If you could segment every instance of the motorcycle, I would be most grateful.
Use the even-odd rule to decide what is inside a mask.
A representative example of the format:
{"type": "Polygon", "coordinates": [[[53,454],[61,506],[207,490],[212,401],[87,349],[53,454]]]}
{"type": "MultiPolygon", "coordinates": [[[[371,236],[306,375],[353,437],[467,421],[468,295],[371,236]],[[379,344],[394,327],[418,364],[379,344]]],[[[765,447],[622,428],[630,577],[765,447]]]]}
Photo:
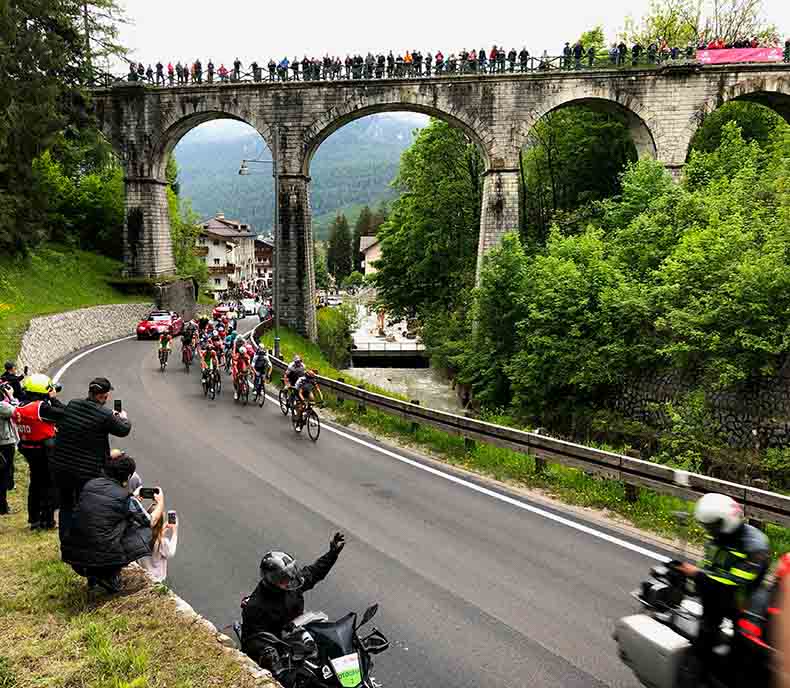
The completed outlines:
{"type": "MultiPolygon", "coordinates": [[[[352,612],[332,623],[324,612],[306,612],[294,620],[279,637],[270,633],[261,633],[260,637],[277,651],[279,658],[272,668],[275,676],[282,685],[289,688],[382,688],[371,673],[373,665],[371,656],[382,653],[389,648],[389,640],[375,627],[366,636],[360,636],[357,631],[374,617],[378,610],[378,603],[367,609],[358,624],[356,613],[352,612]]],[[[235,622],[233,628],[241,645],[242,627],[240,622],[235,622]]]]}
{"type": "MultiPolygon", "coordinates": [[[[613,634],[620,658],[631,668],[641,683],[649,688],[694,688],[700,685],[700,664],[693,645],[700,632],[703,607],[689,580],[671,564],[652,567],[650,576],[632,595],[645,610],[641,613],[623,617],[617,623],[613,634]]],[[[717,659],[705,684],[713,688],[767,688],[772,685],[773,650],[770,645],[768,617],[773,593],[770,582],[766,582],[754,594],[748,607],[734,624],[727,619],[721,624],[719,640],[714,649],[717,659]],[[737,646],[737,655],[733,658],[733,649],[737,646]]]]}

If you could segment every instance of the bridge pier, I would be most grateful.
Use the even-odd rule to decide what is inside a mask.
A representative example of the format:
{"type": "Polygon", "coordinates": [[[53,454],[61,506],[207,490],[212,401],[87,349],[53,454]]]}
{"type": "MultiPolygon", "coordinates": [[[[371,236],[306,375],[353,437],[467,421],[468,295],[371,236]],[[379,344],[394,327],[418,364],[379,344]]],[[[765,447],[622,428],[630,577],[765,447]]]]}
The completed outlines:
{"type": "Polygon", "coordinates": [[[124,275],[129,276],[152,277],[175,273],[175,268],[170,231],[170,224],[167,194],[167,182],[159,179],[127,176],[125,180],[125,212],[123,232],[124,254],[124,275]]]}
{"type": "Polygon", "coordinates": [[[315,275],[314,270],[314,242],[309,194],[310,178],[304,175],[281,174],[279,178],[279,268],[277,296],[279,303],[281,323],[314,341],[317,337],[315,275]]]}
{"type": "Polygon", "coordinates": [[[520,188],[519,169],[488,169],[483,176],[483,191],[482,195],[476,281],[479,282],[482,265],[486,254],[500,243],[504,234],[510,231],[518,231],[520,206],[519,199],[520,188]]]}

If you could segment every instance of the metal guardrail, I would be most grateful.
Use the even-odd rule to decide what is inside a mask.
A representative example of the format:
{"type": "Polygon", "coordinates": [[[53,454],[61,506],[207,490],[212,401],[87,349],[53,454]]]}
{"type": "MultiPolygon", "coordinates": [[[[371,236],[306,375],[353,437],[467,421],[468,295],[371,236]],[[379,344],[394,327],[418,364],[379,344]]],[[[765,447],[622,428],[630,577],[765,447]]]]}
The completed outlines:
{"type": "MultiPolygon", "coordinates": [[[[730,495],[743,506],[747,518],[790,527],[790,497],[761,489],[721,480],[655,463],[589,447],[562,440],[428,408],[368,391],[363,388],[319,376],[321,386],[333,392],[340,399],[353,400],[360,404],[414,423],[433,427],[447,433],[526,454],[551,463],[557,463],[610,479],[692,501],[705,493],[716,492],[730,495]]],[[[265,320],[251,332],[257,338],[272,325],[265,320]]],[[[273,364],[282,371],[287,367],[286,363],[272,357],[273,364]]]]}

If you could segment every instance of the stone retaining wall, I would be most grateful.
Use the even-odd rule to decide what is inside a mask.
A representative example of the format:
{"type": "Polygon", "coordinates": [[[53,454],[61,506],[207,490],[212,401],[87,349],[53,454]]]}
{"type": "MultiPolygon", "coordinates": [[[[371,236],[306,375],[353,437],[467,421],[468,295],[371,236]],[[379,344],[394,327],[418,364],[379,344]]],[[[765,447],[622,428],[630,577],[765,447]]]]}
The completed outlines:
{"type": "Polygon", "coordinates": [[[54,362],[82,348],[132,334],[137,324],[152,308],[151,303],[132,303],[99,306],[71,311],[32,319],[22,341],[21,350],[16,362],[20,372],[26,364],[31,372],[46,372],[54,362]]]}

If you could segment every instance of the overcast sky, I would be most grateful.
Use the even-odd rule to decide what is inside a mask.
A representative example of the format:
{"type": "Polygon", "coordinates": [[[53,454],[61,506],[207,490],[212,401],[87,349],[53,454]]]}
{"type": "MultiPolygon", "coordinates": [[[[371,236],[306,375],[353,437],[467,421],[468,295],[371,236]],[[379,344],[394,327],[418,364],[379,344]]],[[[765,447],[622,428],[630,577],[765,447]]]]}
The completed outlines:
{"type": "MultiPolygon", "coordinates": [[[[122,29],[122,41],[132,52],[130,58],[147,63],[170,60],[193,61],[198,57],[228,64],[238,57],[246,65],[253,60],[265,63],[270,57],[319,56],[326,52],[343,56],[348,52],[424,50],[450,52],[499,44],[519,48],[525,45],[532,54],[558,54],[565,40],[575,40],[584,31],[600,23],[612,39],[628,14],[639,20],[648,5],[648,0],[566,0],[541,2],[539,7],[527,0],[428,0],[400,2],[367,0],[289,0],[278,2],[251,0],[204,2],[200,0],[121,0],[132,23],[122,29]]],[[[766,18],[777,25],[783,35],[790,34],[790,0],[764,0],[766,18]]]]}

